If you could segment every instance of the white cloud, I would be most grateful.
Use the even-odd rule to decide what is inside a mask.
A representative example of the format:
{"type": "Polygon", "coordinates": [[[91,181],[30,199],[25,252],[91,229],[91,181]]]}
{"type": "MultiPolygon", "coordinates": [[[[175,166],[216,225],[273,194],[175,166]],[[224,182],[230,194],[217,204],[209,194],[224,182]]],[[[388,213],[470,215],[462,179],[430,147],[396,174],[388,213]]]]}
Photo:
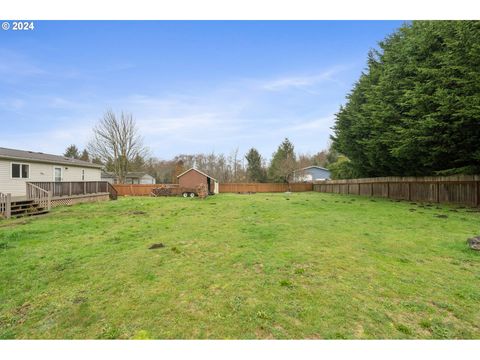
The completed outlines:
{"type": "Polygon", "coordinates": [[[37,76],[41,75],[46,74],[46,71],[35,64],[27,58],[19,53],[4,49],[0,49],[0,79],[3,79],[4,81],[21,80],[27,77],[37,76]]]}
{"type": "Polygon", "coordinates": [[[328,116],[313,120],[309,120],[304,122],[301,122],[291,126],[285,128],[285,130],[294,131],[310,131],[314,130],[325,131],[329,131],[330,127],[334,124],[334,114],[328,116]]]}
{"type": "Polygon", "coordinates": [[[6,98],[1,100],[0,101],[0,108],[1,108],[7,111],[15,111],[20,110],[25,107],[26,103],[23,99],[17,98],[6,98]]]}
{"type": "Polygon", "coordinates": [[[306,97],[301,94],[292,95],[291,90],[313,91],[325,82],[334,81],[341,68],[337,67],[309,76],[295,75],[267,80],[263,79],[243,79],[214,86],[199,88],[189,87],[185,91],[174,93],[135,93],[113,98],[103,95],[93,98],[89,93],[49,94],[28,97],[25,103],[18,102],[16,106],[23,106],[23,117],[38,113],[42,119],[42,130],[37,133],[22,133],[22,137],[6,136],[13,139],[6,142],[9,147],[61,154],[69,144],[74,143],[81,147],[85,146],[91,135],[92,127],[109,107],[115,112],[125,111],[131,112],[136,120],[146,145],[150,147],[152,155],[164,158],[170,158],[179,153],[205,152],[216,151],[227,153],[238,146],[242,152],[255,145],[266,157],[270,155],[286,135],[296,142],[296,148],[306,151],[319,151],[328,140],[336,104],[319,108],[317,97],[306,97]]]}
{"type": "Polygon", "coordinates": [[[63,129],[50,129],[38,132],[28,132],[24,131],[21,136],[17,136],[6,134],[2,140],[2,146],[4,147],[43,152],[54,154],[62,154],[67,146],[71,144],[76,144],[82,148],[87,142],[91,132],[91,128],[87,125],[81,125],[70,127],[65,126],[63,129]]]}
{"type": "Polygon", "coordinates": [[[281,91],[291,89],[307,89],[314,86],[327,81],[338,81],[333,77],[344,69],[344,67],[337,66],[326,70],[319,73],[307,75],[299,76],[298,75],[292,76],[287,76],[278,78],[271,80],[266,81],[261,84],[261,88],[265,90],[272,91],[281,91]]]}

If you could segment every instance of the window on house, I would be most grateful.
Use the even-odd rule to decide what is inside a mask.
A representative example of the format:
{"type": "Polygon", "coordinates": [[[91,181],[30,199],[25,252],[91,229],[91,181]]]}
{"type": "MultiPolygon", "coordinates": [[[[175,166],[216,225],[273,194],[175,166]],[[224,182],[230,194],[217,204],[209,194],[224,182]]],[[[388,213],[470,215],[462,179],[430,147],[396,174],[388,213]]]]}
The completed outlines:
{"type": "Polygon", "coordinates": [[[25,164],[12,163],[11,174],[12,172],[12,178],[21,178],[28,179],[29,177],[29,165],[25,164]]]}
{"type": "Polygon", "coordinates": [[[81,174],[82,181],[85,181],[85,171],[86,170],[82,169],[82,176],[81,174]]]}
{"type": "Polygon", "coordinates": [[[54,170],[54,181],[57,182],[61,182],[62,180],[62,168],[58,167],[55,167],[54,170]]]}

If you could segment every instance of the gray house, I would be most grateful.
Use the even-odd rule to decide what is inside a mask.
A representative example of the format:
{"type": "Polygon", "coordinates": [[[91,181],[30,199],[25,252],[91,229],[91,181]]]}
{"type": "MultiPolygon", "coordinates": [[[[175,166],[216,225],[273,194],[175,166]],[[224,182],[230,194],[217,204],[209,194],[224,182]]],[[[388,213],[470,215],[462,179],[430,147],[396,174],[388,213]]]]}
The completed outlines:
{"type": "MultiPolygon", "coordinates": [[[[128,172],[125,177],[125,184],[156,184],[156,179],[152,176],[144,172],[128,172]]],[[[118,177],[114,173],[108,172],[102,172],[101,176],[102,180],[109,182],[111,184],[115,184],[120,183],[118,177]]]]}
{"type": "Polygon", "coordinates": [[[318,166],[310,166],[300,169],[294,171],[293,176],[294,182],[312,182],[331,179],[330,178],[331,175],[329,170],[325,168],[318,166]]]}

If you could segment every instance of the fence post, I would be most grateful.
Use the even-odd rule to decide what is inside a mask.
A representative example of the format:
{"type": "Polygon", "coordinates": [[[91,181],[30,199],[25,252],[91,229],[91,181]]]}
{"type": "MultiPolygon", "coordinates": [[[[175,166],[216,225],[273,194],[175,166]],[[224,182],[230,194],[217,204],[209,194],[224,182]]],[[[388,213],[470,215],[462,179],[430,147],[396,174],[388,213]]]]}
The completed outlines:
{"type": "Polygon", "coordinates": [[[98,193],[98,186],[99,184],[97,180],[96,185],[96,193],[98,193]]]}
{"type": "Polygon", "coordinates": [[[373,197],[373,182],[371,182],[370,185],[371,185],[370,188],[370,196],[373,197]]]}
{"type": "Polygon", "coordinates": [[[6,194],[7,198],[6,199],[6,213],[5,211],[6,217],[7,219],[11,217],[11,193],[6,194]]]}
{"type": "Polygon", "coordinates": [[[475,195],[475,206],[478,207],[480,206],[480,181],[478,180],[474,183],[476,184],[475,195]]]}
{"type": "Polygon", "coordinates": [[[440,182],[437,182],[436,185],[436,197],[437,203],[440,203],[439,194],[440,182]]]}
{"type": "Polygon", "coordinates": [[[86,182],[83,183],[84,186],[82,187],[84,187],[83,192],[85,196],[86,194],[86,182]]]}
{"type": "Polygon", "coordinates": [[[69,182],[69,196],[73,195],[72,194],[72,182],[69,182]]]}
{"type": "Polygon", "coordinates": [[[389,184],[391,183],[387,182],[387,198],[390,198],[390,189],[388,188],[390,188],[389,184]]]}
{"type": "Polygon", "coordinates": [[[410,182],[406,183],[408,184],[408,201],[411,201],[411,184],[410,182]]]}

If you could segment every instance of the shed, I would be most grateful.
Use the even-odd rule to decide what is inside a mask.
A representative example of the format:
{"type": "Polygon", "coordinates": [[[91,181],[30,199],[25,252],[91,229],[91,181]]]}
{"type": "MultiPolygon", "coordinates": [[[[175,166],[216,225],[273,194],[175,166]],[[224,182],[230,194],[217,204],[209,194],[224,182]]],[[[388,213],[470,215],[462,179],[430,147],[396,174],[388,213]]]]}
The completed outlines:
{"type": "Polygon", "coordinates": [[[212,177],[195,168],[191,168],[177,176],[179,183],[180,188],[192,189],[196,189],[197,185],[206,184],[209,192],[209,194],[218,194],[218,181],[212,177]]]}

